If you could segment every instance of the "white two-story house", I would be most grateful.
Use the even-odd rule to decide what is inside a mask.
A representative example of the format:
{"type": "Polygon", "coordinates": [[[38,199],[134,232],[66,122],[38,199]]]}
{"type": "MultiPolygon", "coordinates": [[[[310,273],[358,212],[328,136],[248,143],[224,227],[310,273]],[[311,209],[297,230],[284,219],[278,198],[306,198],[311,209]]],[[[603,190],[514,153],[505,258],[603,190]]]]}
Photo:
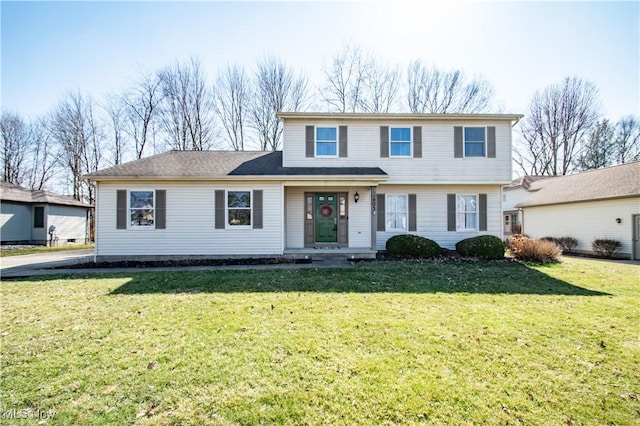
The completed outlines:
{"type": "Polygon", "coordinates": [[[85,177],[97,182],[96,260],[148,260],[169,258],[314,257],[327,253],[343,255],[347,258],[373,258],[391,236],[406,233],[416,234],[436,241],[443,247],[453,249],[459,240],[483,234],[502,236],[502,186],[511,182],[512,127],[522,116],[511,114],[379,114],[281,113],[277,117],[284,122],[283,151],[267,152],[220,151],[172,151],[95,172],[85,177]]]}

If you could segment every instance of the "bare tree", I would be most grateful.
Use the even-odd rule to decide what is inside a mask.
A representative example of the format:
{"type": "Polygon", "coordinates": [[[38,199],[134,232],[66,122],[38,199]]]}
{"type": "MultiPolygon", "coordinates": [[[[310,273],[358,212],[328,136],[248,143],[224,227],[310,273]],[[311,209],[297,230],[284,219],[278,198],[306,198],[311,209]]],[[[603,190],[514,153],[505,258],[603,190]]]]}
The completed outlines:
{"type": "Polygon", "coordinates": [[[188,64],[177,63],[173,66],[165,68],[159,73],[163,97],[161,105],[161,122],[166,134],[168,144],[171,148],[181,150],[201,150],[209,148],[212,144],[213,130],[213,111],[212,94],[207,85],[206,76],[199,61],[193,57],[188,64]]]}
{"type": "Polygon", "coordinates": [[[630,115],[621,119],[616,126],[616,133],[614,143],[616,162],[622,164],[640,160],[640,121],[635,117],[630,115]]]}
{"type": "Polygon", "coordinates": [[[2,161],[3,173],[2,178],[4,181],[18,185],[22,185],[28,174],[27,167],[27,158],[31,142],[31,130],[29,125],[25,122],[21,116],[16,113],[10,112],[3,112],[0,117],[0,134],[2,138],[2,161]]]}
{"type": "Polygon", "coordinates": [[[146,147],[150,139],[154,138],[154,128],[153,121],[157,114],[158,105],[163,97],[160,88],[160,79],[154,74],[141,74],[138,80],[131,89],[126,92],[123,98],[125,105],[126,124],[125,131],[134,141],[136,159],[142,158],[146,147]]]}
{"type": "Polygon", "coordinates": [[[213,91],[214,95],[213,100],[215,110],[221,122],[230,144],[233,149],[237,151],[243,151],[245,147],[245,131],[248,112],[247,107],[250,101],[250,87],[251,83],[242,66],[234,65],[228,65],[218,76],[213,91]]]}
{"type": "Polygon", "coordinates": [[[104,105],[104,109],[107,114],[109,122],[109,128],[111,135],[111,151],[113,156],[110,162],[114,165],[122,164],[124,154],[126,149],[126,140],[125,131],[127,123],[126,111],[127,105],[124,97],[119,95],[112,95],[107,97],[104,105]]]}
{"type": "Polygon", "coordinates": [[[100,130],[94,112],[93,101],[89,98],[85,98],[79,93],[71,93],[66,95],[53,112],[50,122],[51,133],[53,138],[61,148],[61,158],[71,175],[73,191],[73,197],[80,201],[85,194],[82,187],[86,187],[90,201],[93,202],[93,190],[82,178],[83,174],[97,170],[101,164],[101,139],[100,130]]]}
{"type": "Polygon", "coordinates": [[[370,60],[359,46],[345,45],[333,58],[330,66],[324,69],[325,80],[325,85],[321,91],[322,98],[327,104],[330,111],[343,113],[350,112],[360,112],[367,70],[371,68],[370,60]]]}
{"type": "Polygon", "coordinates": [[[615,129],[613,125],[606,118],[594,125],[592,130],[588,135],[579,155],[576,164],[577,171],[583,171],[607,167],[616,164],[614,139],[615,129]]]}
{"type": "Polygon", "coordinates": [[[30,154],[31,165],[29,169],[28,188],[39,190],[45,189],[45,187],[54,175],[59,165],[60,154],[59,150],[53,142],[49,123],[45,119],[41,118],[31,124],[32,130],[32,148],[30,154]]]}
{"type": "Polygon", "coordinates": [[[400,83],[400,72],[398,68],[380,64],[376,61],[365,71],[365,90],[361,97],[360,107],[364,112],[375,113],[388,113],[394,110],[400,83]]]}
{"type": "Polygon", "coordinates": [[[567,77],[560,83],[549,86],[543,90],[535,93],[530,103],[529,110],[521,124],[520,131],[523,140],[516,156],[516,162],[525,173],[541,175],[564,175],[572,171],[581,144],[599,118],[599,109],[598,90],[594,84],[575,77],[567,77]]]}
{"type": "Polygon", "coordinates": [[[435,67],[428,67],[420,61],[411,61],[407,70],[407,98],[409,109],[412,113],[477,113],[487,111],[493,99],[493,88],[489,82],[479,77],[469,80],[461,70],[445,71],[435,67]]]}
{"type": "Polygon", "coordinates": [[[262,150],[277,150],[279,146],[283,127],[282,122],[276,118],[276,113],[280,111],[299,111],[306,101],[307,81],[304,77],[295,73],[280,60],[274,56],[269,56],[258,62],[257,71],[255,77],[255,96],[251,106],[251,125],[255,130],[262,150]]]}

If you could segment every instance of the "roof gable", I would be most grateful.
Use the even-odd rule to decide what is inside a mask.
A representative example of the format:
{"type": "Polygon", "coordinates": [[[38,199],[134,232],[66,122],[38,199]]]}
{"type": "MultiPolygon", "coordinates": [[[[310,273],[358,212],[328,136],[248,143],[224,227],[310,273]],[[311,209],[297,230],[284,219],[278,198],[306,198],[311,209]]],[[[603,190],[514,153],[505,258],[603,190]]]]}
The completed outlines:
{"type": "Polygon", "coordinates": [[[640,161],[626,164],[569,175],[532,182],[530,189],[533,193],[522,202],[515,207],[526,207],[587,201],[634,197],[640,196],[640,161]]]}

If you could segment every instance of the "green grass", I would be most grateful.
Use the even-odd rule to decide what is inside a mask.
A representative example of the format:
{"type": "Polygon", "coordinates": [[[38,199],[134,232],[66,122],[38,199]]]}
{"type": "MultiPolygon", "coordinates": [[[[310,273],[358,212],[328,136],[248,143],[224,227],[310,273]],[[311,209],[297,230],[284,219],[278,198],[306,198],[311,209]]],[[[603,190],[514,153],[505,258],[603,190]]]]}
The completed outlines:
{"type": "Polygon", "coordinates": [[[0,251],[0,257],[5,257],[21,255],[42,253],[45,252],[51,252],[72,250],[76,250],[93,249],[95,244],[78,245],[74,244],[55,247],[48,247],[44,246],[38,247],[18,248],[9,250],[4,250],[0,251]]]}
{"type": "Polygon", "coordinates": [[[0,387],[1,411],[24,410],[32,414],[55,413],[46,424],[426,424],[637,424],[640,420],[639,266],[569,258],[559,265],[527,267],[516,263],[459,262],[408,262],[362,263],[351,269],[319,269],[256,271],[212,271],[64,277],[41,279],[2,282],[2,381],[0,387]]]}

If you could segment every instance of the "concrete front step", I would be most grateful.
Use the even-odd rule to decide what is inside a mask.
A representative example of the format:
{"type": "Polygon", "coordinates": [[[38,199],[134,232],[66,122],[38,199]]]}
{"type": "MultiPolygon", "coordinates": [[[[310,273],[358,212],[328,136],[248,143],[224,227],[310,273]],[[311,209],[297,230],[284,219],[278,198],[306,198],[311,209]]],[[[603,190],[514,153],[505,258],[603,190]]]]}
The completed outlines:
{"type": "Polygon", "coordinates": [[[284,257],[288,259],[301,260],[309,259],[313,261],[340,260],[375,259],[377,251],[366,249],[342,248],[324,248],[285,249],[284,253],[284,257]]]}

